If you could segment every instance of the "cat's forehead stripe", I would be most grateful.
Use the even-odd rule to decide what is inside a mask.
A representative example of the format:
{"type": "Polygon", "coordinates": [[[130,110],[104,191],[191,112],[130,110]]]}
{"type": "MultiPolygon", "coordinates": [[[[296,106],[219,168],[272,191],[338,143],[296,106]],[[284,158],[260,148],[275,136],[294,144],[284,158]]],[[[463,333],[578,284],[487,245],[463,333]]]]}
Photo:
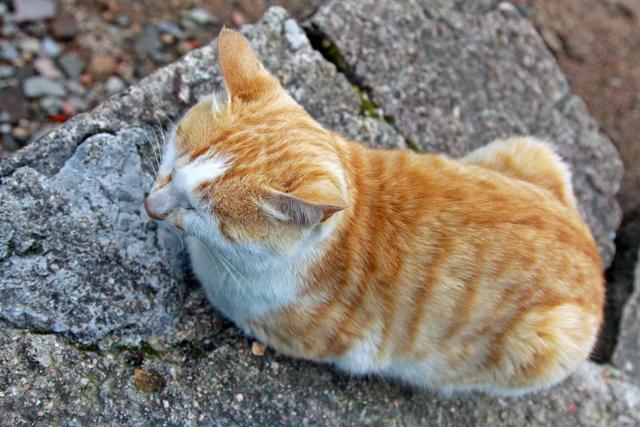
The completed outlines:
{"type": "Polygon", "coordinates": [[[199,158],[179,170],[179,179],[187,189],[192,189],[208,181],[212,181],[224,175],[228,168],[230,163],[230,159],[220,156],[216,156],[209,158],[199,158]]]}

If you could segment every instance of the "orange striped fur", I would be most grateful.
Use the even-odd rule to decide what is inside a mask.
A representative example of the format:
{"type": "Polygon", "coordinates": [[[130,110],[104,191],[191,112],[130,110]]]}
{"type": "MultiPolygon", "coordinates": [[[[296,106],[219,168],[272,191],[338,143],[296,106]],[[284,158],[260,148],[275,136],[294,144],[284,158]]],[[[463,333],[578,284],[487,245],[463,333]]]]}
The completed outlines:
{"type": "Polygon", "coordinates": [[[221,108],[210,98],[195,105],[180,122],[166,150],[159,175],[146,204],[149,215],[186,230],[193,267],[212,303],[244,330],[283,353],[302,358],[331,362],[352,373],[377,373],[418,385],[444,390],[478,389],[499,394],[518,393],[557,383],[588,357],[601,323],[604,290],[599,255],[591,233],[578,212],[567,167],[548,146],[529,137],[497,141],[457,161],[441,155],[419,154],[402,150],[374,150],[324,129],[284,92],[275,78],[266,71],[241,34],[224,29],[219,38],[219,58],[229,97],[221,108]]]}

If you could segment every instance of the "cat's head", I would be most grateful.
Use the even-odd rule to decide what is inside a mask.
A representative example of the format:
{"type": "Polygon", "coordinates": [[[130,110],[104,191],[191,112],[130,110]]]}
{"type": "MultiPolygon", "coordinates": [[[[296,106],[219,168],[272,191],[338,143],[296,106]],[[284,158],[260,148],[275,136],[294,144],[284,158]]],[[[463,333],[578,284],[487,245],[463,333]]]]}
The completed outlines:
{"type": "Polygon", "coordinates": [[[340,148],[332,134],[321,127],[282,89],[277,79],[266,70],[244,37],[235,31],[224,29],[218,37],[219,64],[227,90],[224,102],[216,94],[200,102],[189,110],[172,131],[164,148],[156,181],[144,205],[150,217],[181,229],[212,245],[235,252],[289,254],[295,253],[304,243],[322,236],[339,215],[334,215],[348,206],[347,186],[340,158],[340,148]]]}

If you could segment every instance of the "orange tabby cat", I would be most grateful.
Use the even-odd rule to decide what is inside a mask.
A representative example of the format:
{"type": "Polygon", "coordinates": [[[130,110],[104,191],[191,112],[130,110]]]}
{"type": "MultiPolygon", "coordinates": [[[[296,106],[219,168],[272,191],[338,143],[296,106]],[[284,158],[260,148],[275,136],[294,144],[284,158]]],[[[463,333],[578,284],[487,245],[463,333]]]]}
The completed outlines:
{"type": "Polygon", "coordinates": [[[186,231],[193,269],[213,304],[247,333],[291,356],[332,363],[354,374],[374,373],[441,390],[479,389],[498,394],[515,394],[557,383],[588,357],[602,320],[603,280],[597,246],[576,207],[567,167],[549,147],[528,137],[496,141],[459,160],[401,150],[374,150],[321,128],[281,87],[277,79],[265,70],[246,40],[238,32],[223,30],[218,39],[220,64],[228,94],[222,106],[215,96],[195,105],[180,122],[165,147],[158,177],[145,205],[150,216],[186,231]]]}

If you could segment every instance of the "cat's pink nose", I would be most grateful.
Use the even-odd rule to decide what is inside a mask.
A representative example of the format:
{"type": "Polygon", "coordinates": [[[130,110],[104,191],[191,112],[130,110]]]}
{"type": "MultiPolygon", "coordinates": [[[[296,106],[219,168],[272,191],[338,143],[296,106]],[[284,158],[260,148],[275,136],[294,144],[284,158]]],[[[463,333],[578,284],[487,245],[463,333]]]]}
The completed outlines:
{"type": "Polygon", "coordinates": [[[168,185],[154,191],[145,199],[144,206],[149,217],[158,220],[163,220],[177,207],[176,198],[168,185]]]}

